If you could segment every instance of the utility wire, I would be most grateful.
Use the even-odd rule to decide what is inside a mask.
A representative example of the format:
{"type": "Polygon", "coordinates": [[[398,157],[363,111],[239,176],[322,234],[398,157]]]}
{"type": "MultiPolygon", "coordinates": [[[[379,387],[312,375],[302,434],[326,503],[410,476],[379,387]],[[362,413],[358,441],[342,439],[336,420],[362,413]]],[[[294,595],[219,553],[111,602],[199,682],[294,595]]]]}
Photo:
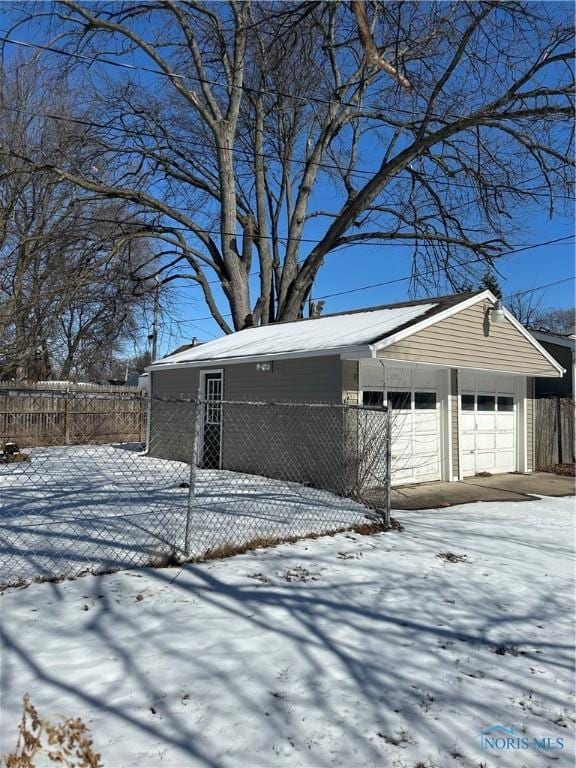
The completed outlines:
{"type": "MultiPolygon", "coordinates": [[[[89,128],[96,128],[108,131],[114,131],[122,135],[133,136],[140,139],[144,136],[157,140],[157,136],[152,133],[123,126],[108,125],[91,119],[78,118],[47,112],[39,112],[6,105],[2,109],[30,117],[38,117],[66,123],[76,124],[89,128]]],[[[243,153],[247,161],[259,157],[281,163],[281,159],[270,153],[258,152],[238,146],[230,147],[218,147],[214,144],[194,139],[186,138],[186,144],[231,153],[243,153]]],[[[365,168],[349,169],[336,164],[323,161],[319,161],[312,164],[320,168],[337,171],[344,175],[371,178],[375,175],[376,169],[370,170],[365,168]]],[[[434,184],[443,184],[450,187],[476,190],[475,186],[471,184],[465,184],[451,179],[439,178],[434,180],[434,184]]],[[[519,188],[517,191],[533,196],[550,198],[549,192],[541,192],[537,190],[519,188]]],[[[521,185],[546,177],[541,173],[518,182],[521,185]]],[[[298,165],[309,166],[309,161],[298,158],[290,158],[289,163],[298,165]]],[[[574,200],[574,197],[556,195],[556,199],[574,200]]],[[[550,171],[552,173],[560,170],[557,168],[550,171]]]]}
{"type": "MultiPolygon", "coordinates": [[[[313,300],[318,300],[336,297],[353,293],[360,292],[374,288],[381,287],[398,283],[408,281],[413,279],[413,275],[406,276],[385,281],[378,282],[356,288],[320,296],[316,296],[313,300]]],[[[527,251],[564,241],[574,236],[570,235],[540,243],[529,245],[500,254],[497,258],[527,251]]],[[[192,321],[179,321],[186,323],[188,322],[193,323],[209,320],[214,320],[213,315],[200,318],[196,318],[192,321]]],[[[437,274],[438,269],[424,271],[420,273],[423,276],[437,274]]],[[[484,259],[477,259],[458,266],[466,267],[470,264],[486,261],[484,259]]],[[[226,313],[221,316],[227,318],[232,317],[232,313],[226,313]]],[[[573,278],[568,277],[559,282],[565,282],[573,278]]],[[[532,292],[539,289],[546,286],[530,289],[532,292]]],[[[179,304],[184,303],[180,301],[179,304]]]]}
{"type": "Polygon", "coordinates": [[[534,288],[515,292],[506,296],[506,298],[510,298],[535,292],[543,289],[561,284],[570,281],[576,281],[576,276],[573,275],[568,277],[561,279],[557,281],[538,286],[534,288]]]}
{"type": "MultiPolygon", "coordinates": [[[[385,236],[381,238],[382,242],[386,242],[386,247],[408,247],[413,240],[434,241],[437,233],[433,232],[414,235],[405,234],[400,231],[388,233],[395,240],[402,239],[406,242],[388,242],[385,236]],[[403,238],[394,237],[399,234],[403,238]]],[[[145,228],[150,228],[150,233],[155,234],[154,227],[156,227],[156,233],[160,234],[158,226],[147,222],[129,221],[121,221],[100,217],[96,219],[90,217],[78,216],[84,221],[115,224],[121,226],[135,226],[145,228]]],[[[286,235],[256,235],[255,239],[277,240],[283,242],[299,242],[313,244],[320,244],[324,238],[319,239],[302,237],[292,238],[286,235]]],[[[198,227],[198,231],[203,234],[230,237],[240,237],[240,232],[225,232],[198,227]]],[[[164,229],[191,233],[191,228],[180,225],[173,225],[160,226],[164,229]]],[[[495,240],[489,240],[484,243],[473,243],[474,246],[488,247],[495,240]]],[[[358,242],[356,243],[342,243],[341,247],[351,247],[367,243],[358,242]]],[[[494,254],[493,259],[501,254],[494,254]]],[[[372,243],[377,242],[372,239],[372,243]]]]}
{"type": "MultiPolygon", "coordinates": [[[[314,300],[325,299],[362,291],[412,279],[413,275],[402,277],[393,280],[375,283],[360,287],[326,295],[314,297],[314,300]]],[[[554,239],[537,244],[527,245],[498,254],[494,259],[499,259],[504,256],[512,255],[526,251],[565,241],[575,236],[569,235],[563,237],[554,239]]],[[[470,264],[487,261],[485,258],[480,258],[457,265],[465,268],[470,264]]],[[[440,271],[436,269],[422,272],[421,275],[436,274],[440,271]]]]}
{"type": "MultiPolygon", "coordinates": [[[[136,65],[101,56],[96,57],[69,51],[49,45],[20,40],[4,36],[10,33],[5,29],[1,31],[0,41],[12,45],[40,50],[57,54],[85,62],[103,64],[132,71],[161,76],[173,80],[197,82],[202,85],[209,85],[221,88],[242,90],[247,93],[263,94],[300,101],[306,104],[315,103],[330,106],[336,104],[340,106],[355,108],[359,108],[363,105],[338,98],[327,98],[304,96],[266,88],[253,88],[245,84],[239,85],[227,82],[223,83],[219,81],[192,75],[184,75],[142,65],[136,65]]],[[[404,114],[415,116],[415,110],[411,109],[398,107],[382,109],[381,105],[366,105],[365,108],[404,114]]],[[[421,115],[442,120],[449,116],[459,119],[468,116],[462,114],[447,112],[443,115],[422,110],[421,115]]]]}

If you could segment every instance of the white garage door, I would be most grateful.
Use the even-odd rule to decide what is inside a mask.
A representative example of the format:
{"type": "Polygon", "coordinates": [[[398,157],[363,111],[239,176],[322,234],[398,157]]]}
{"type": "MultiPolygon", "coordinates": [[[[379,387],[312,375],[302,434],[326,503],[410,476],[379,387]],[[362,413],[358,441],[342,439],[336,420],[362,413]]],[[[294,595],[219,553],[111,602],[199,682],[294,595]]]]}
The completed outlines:
{"type": "Polygon", "coordinates": [[[477,392],[462,392],[461,397],[461,449],[462,471],[464,476],[475,475],[482,472],[497,473],[516,471],[516,406],[513,394],[499,391],[477,392]]]}
{"type": "Polygon", "coordinates": [[[363,391],[363,402],[367,405],[377,405],[388,404],[391,409],[392,455],[391,465],[393,485],[439,480],[441,476],[440,425],[440,404],[437,391],[418,389],[396,389],[381,391],[363,391]]]}

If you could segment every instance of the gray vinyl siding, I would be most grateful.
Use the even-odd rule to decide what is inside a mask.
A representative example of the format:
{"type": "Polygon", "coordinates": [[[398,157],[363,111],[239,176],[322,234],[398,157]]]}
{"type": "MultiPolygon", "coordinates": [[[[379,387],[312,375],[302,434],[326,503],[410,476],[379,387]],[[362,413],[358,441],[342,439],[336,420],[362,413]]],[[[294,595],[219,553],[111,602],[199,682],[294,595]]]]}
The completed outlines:
{"type": "Polygon", "coordinates": [[[529,341],[507,319],[502,323],[489,323],[486,319],[487,303],[482,302],[457,313],[379,352],[378,357],[434,364],[448,367],[510,372],[530,375],[558,377],[559,373],[529,341]]]}
{"type": "Polygon", "coordinates": [[[342,403],[342,369],[340,359],[336,356],[273,361],[271,372],[258,371],[255,363],[226,366],[224,373],[224,397],[227,402],[224,406],[222,468],[304,483],[335,490],[341,477],[342,421],[340,409],[304,407],[308,403],[342,403]],[[262,406],[244,405],[242,401],[253,401],[278,404],[262,406]]]}
{"type": "Polygon", "coordinates": [[[153,371],[151,374],[151,392],[153,397],[159,397],[182,396],[195,397],[198,391],[199,375],[198,369],[192,368],[181,368],[179,369],[173,369],[153,371]]]}
{"type": "Polygon", "coordinates": [[[340,358],[334,355],[323,357],[308,357],[297,359],[272,361],[272,371],[268,372],[257,371],[255,362],[224,366],[212,365],[205,368],[224,368],[224,400],[259,400],[265,402],[325,402],[340,403],[342,398],[342,370],[340,358]]]}
{"type": "Polygon", "coordinates": [[[450,379],[450,400],[451,422],[451,439],[452,461],[452,477],[459,477],[460,464],[459,463],[459,403],[458,380],[458,371],[452,368],[450,379]]]}
{"type": "Polygon", "coordinates": [[[526,420],[527,457],[527,470],[531,472],[534,468],[534,378],[527,378],[526,420]]]}
{"type": "Polygon", "coordinates": [[[197,395],[199,378],[197,369],[181,369],[154,371],[150,372],[150,395],[149,455],[156,457],[190,463],[192,458],[196,411],[194,403],[188,401],[197,395]]]}
{"type": "Polygon", "coordinates": [[[278,403],[342,403],[343,387],[342,362],[337,356],[322,356],[272,362],[272,371],[258,371],[255,363],[230,364],[208,363],[203,368],[182,368],[153,372],[151,385],[152,397],[150,437],[150,452],[153,456],[189,462],[191,458],[195,411],[194,404],[181,402],[180,397],[196,397],[201,371],[222,369],[224,373],[224,396],[222,438],[222,468],[300,482],[331,489],[338,490],[342,482],[343,433],[341,409],[281,405],[253,406],[249,402],[278,403]]]}
{"type": "Polygon", "coordinates": [[[342,370],[342,401],[346,403],[355,404],[359,404],[359,362],[352,360],[341,360],[342,370]]]}

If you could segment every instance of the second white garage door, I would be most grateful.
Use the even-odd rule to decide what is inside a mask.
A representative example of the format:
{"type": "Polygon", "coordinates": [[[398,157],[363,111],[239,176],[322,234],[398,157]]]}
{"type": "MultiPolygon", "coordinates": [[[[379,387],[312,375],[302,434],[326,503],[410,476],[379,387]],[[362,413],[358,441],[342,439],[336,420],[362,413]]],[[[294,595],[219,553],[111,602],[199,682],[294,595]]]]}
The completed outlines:
{"type": "Polygon", "coordinates": [[[471,476],[482,472],[497,473],[511,472],[516,470],[516,405],[513,393],[495,391],[489,392],[471,391],[461,393],[461,451],[462,471],[464,476],[471,476]]]}

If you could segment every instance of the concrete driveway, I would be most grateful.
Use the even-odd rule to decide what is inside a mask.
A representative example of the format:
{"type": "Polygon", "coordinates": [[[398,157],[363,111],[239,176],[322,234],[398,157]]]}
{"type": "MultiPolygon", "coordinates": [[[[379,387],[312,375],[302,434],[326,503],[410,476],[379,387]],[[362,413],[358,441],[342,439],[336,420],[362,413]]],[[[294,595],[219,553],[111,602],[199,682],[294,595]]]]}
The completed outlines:
{"type": "Polygon", "coordinates": [[[533,500],[538,497],[555,497],[576,495],[576,478],[549,473],[537,472],[525,475],[514,473],[500,474],[484,477],[470,477],[465,480],[451,483],[443,482],[435,482],[404,486],[392,489],[391,505],[394,509],[413,510],[447,507],[466,503],[482,501],[524,501],[533,500]]]}

